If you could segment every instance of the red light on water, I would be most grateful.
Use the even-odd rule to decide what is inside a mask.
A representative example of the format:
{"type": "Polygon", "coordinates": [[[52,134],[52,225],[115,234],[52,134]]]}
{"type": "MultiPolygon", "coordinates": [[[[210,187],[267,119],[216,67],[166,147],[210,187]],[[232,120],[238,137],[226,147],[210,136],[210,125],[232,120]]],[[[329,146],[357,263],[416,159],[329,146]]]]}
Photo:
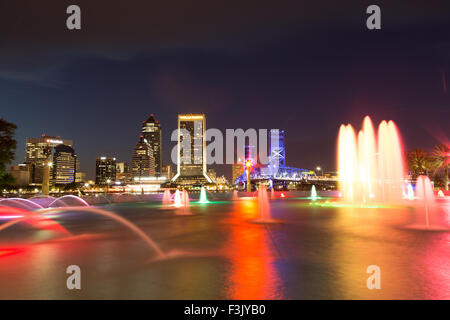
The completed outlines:
{"type": "Polygon", "coordinates": [[[19,253],[22,250],[15,248],[3,248],[5,249],[0,249],[0,257],[3,257],[19,253]]]}

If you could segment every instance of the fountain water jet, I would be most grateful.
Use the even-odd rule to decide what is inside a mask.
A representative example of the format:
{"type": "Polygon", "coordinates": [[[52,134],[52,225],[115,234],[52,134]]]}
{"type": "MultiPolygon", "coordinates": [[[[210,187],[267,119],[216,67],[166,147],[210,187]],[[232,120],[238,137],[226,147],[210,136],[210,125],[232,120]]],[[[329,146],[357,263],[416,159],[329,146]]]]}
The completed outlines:
{"type": "Polygon", "coordinates": [[[408,228],[413,229],[435,231],[448,231],[448,227],[446,226],[444,221],[440,221],[439,212],[439,208],[434,193],[432,184],[430,180],[427,176],[418,176],[416,184],[416,197],[417,195],[416,211],[419,217],[425,217],[420,219],[421,222],[417,223],[419,224],[409,226],[408,228]]]}
{"type": "Polygon", "coordinates": [[[402,201],[402,188],[404,177],[404,165],[402,148],[399,131],[393,121],[382,121],[379,126],[377,140],[375,137],[375,132],[371,119],[367,116],[364,118],[362,130],[356,135],[355,131],[351,125],[341,125],[338,137],[338,153],[337,157],[338,163],[339,181],[339,185],[344,201],[351,203],[365,203],[371,201],[397,203],[402,201]]]}
{"type": "Polygon", "coordinates": [[[181,200],[180,211],[177,212],[177,215],[192,215],[192,213],[190,211],[190,204],[189,195],[187,191],[185,190],[184,189],[181,195],[181,200]]]}
{"type": "Polygon", "coordinates": [[[55,231],[66,236],[72,236],[72,234],[65,228],[55,221],[35,212],[23,209],[11,207],[0,207],[0,218],[10,220],[0,226],[0,232],[3,228],[5,229],[14,224],[23,220],[24,220],[32,226],[37,229],[42,229],[50,231],[55,231]]]}
{"type": "Polygon", "coordinates": [[[66,202],[66,199],[71,199],[79,203],[84,206],[89,206],[89,204],[83,199],[77,196],[71,195],[65,195],[55,200],[48,205],[49,208],[53,206],[55,204],[61,202],[65,205],[63,206],[68,206],[66,202]]]}
{"type": "Polygon", "coordinates": [[[49,215],[54,213],[79,212],[87,212],[96,214],[108,217],[120,223],[132,231],[136,234],[143,240],[147,243],[148,246],[156,252],[159,258],[164,258],[166,255],[152,239],[148,236],[139,228],[135,225],[126,219],[118,215],[108,211],[96,208],[88,207],[65,207],[63,208],[50,208],[41,210],[38,212],[33,212],[28,215],[21,218],[16,219],[0,225],[0,232],[18,223],[32,219],[41,218],[46,215],[49,215]]]}
{"type": "Polygon", "coordinates": [[[182,204],[181,193],[180,195],[180,190],[177,189],[174,196],[174,206],[178,208],[179,206],[180,208],[182,204]]]}
{"type": "Polygon", "coordinates": [[[408,183],[407,188],[407,192],[406,196],[408,200],[414,200],[415,197],[413,188],[411,184],[412,183],[408,183]]]}
{"type": "Polygon", "coordinates": [[[310,198],[312,201],[316,201],[318,198],[317,192],[315,186],[316,185],[312,185],[311,189],[310,198]]]}
{"type": "Polygon", "coordinates": [[[200,197],[198,203],[203,203],[201,204],[209,203],[209,200],[208,200],[205,187],[202,186],[201,189],[200,193],[200,197]]]}
{"type": "Polygon", "coordinates": [[[239,199],[238,193],[237,190],[235,190],[233,191],[232,200],[234,200],[235,201],[239,199]]]}
{"type": "Polygon", "coordinates": [[[426,176],[419,176],[416,183],[416,188],[418,199],[420,204],[424,209],[425,215],[425,219],[426,227],[429,228],[430,224],[429,219],[430,209],[432,212],[435,208],[436,204],[432,185],[430,179],[426,176]]]}
{"type": "Polygon", "coordinates": [[[162,201],[162,205],[165,207],[169,206],[171,202],[171,196],[169,188],[168,190],[167,188],[164,192],[162,201]]]}
{"type": "Polygon", "coordinates": [[[0,205],[5,205],[9,207],[14,207],[22,209],[30,210],[43,209],[43,206],[32,201],[27,199],[17,198],[8,198],[0,200],[0,205]]]}
{"type": "Polygon", "coordinates": [[[274,219],[271,217],[271,213],[269,201],[267,191],[264,185],[261,185],[258,190],[258,196],[257,194],[258,202],[258,207],[259,217],[255,220],[251,221],[254,223],[260,223],[264,224],[271,223],[279,223],[279,221],[274,219]]]}

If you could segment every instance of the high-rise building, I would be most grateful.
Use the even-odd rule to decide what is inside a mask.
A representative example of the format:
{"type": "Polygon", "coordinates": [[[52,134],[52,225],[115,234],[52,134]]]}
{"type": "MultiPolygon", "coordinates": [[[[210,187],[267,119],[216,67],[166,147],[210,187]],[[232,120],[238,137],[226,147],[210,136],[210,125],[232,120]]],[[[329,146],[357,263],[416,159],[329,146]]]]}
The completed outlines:
{"type": "Polygon", "coordinates": [[[116,164],[116,180],[125,185],[126,184],[131,183],[133,179],[132,178],[132,173],[130,172],[130,168],[128,163],[126,162],[119,162],[117,163],[116,164]]]}
{"type": "Polygon", "coordinates": [[[25,163],[30,166],[30,184],[42,184],[43,180],[44,170],[44,165],[48,160],[52,153],[52,149],[58,145],[62,144],[71,147],[73,146],[73,140],[64,140],[57,136],[46,136],[45,134],[38,138],[26,138],[25,163]]]}
{"type": "Polygon", "coordinates": [[[74,149],[72,147],[65,145],[61,144],[54,147],[54,152],[52,158],[51,176],[51,180],[52,184],[66,184],[70,183],[75,182],[76,170],[76,157],[74,149]]]}
{"type": "Polygon", "coordinates": [[[169,180],[171,180],[172,179],[174,175],[173,170],[171,165],[163,165],[162,167],[162,171],[161,175],[169,180]]]}
{"type": "Polygon", "coordinates": [[[149,118],[143,123],[142,128],[142,135],[145,140],[151,149],[154,160],[155,166],[155,173],[157,176],[161,174],[162,170],[162,155],[161,151],[162,147],[162,141],[161,126],[158,120],[154,118],[154,114],[151,114],[149,118]]]}
{"type": "Polygon", "coordinates": [[[141,136],[139,141],[136,146],[134,150],[132,161],[132,173],[134,178],[139,178],[153,176],[155,175],[155,160],[153,156],[152,150],[149,145],[145,140],[143,136],[141,136]]]}
{"type": "Polygon", "coordinates": [[[27,186],[30,182],[30,166],[27,164],[19,164],[17,165],[13,165],[10,170],[9,173],[14,179],[14,185],[19,186],[27,186]]]}
{"type": "Polygon", "coordinates": [[[283,168],[286,166],[285,143],[285,131],[277,129],[270,129],[270,165],[274,165],[278,168],[283,168]]]}
{"type": "Polygon", "coordinates": [[[116,165],[116,171],[117,175],[119,173],[124,173],[129,172],[129,164],[126,162],[117,162],[116,165]]]}
{"type": "Polygon", "coordinates": [[[78,183],[85,183],[87,181],[87,177],[85,172],[80,172],[76,171],[75,174],[75,182],[78,183]]]}
{"type": "Polygon", "coordinates": [[[95,183],[98,185],[104,185],[115,182],[116,178],[116,158],[114,157],[107,157],[103,156],[96,159],[96,174],[95,183]]]}
{"type": "Polygon", "coordinates": [[[177,168],[177,172],[173,180],[181,184],[195,184],[212,183],[212,181],[207,174],[206,143],[205,127],[206,119],[204,114],[180,114],[178,117],[178,145],[177,168]]]}

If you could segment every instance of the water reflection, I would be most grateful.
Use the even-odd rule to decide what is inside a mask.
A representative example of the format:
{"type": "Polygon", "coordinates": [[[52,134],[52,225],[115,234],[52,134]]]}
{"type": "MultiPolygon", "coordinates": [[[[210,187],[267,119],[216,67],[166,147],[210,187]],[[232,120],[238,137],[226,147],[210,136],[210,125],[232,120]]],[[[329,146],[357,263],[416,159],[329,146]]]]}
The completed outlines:
{"type": "Polygon", "coordinates": [[[231,262],[225,286],[226,290],[225,295],[227,299],[279,299],[283,298],[281,287],[281,281],[279,273],[275,266],[275,262],[277,255],[274,245],[270,237],[270,226],[256,225],[247,221],[257,217],[257,205],[256,200],[247,200],[245,201],[236,201],[230,222],[231,226],[228,242],[227,255],[231,262]]]}

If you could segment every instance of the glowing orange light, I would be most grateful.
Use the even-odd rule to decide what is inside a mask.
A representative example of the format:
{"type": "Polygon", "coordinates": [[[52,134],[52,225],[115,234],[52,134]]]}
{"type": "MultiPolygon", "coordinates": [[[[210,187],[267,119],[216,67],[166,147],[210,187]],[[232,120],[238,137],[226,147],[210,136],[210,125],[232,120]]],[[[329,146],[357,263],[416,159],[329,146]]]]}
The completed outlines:
{"type": "Polygon", "coordinates": [[[252,162],[249,160],[248,159],[245,163],[245,165],[247,168],[251,168],[252,166],[252,162]]]}
{"type": "Polygon", "coordinates": [[[0,249],[0,257],[11,255],[21,252],[21,250],[19,249],[13,248],[9,248],[11,249],[0,249]]]}

